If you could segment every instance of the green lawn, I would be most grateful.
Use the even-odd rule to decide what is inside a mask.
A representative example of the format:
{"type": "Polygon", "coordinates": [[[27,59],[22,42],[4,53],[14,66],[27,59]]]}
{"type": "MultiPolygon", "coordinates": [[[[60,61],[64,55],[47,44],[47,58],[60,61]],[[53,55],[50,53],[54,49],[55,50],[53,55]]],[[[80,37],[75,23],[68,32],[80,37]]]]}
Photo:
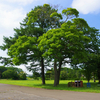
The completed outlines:
{"type": "Polygon", "coordinates": [[[54,81],[52,80],[46,80],[46,85],[42,85],[41,83],[43,82],[40,80],[0,80],[0,83],[7,84],[17,85],[22,86],[32,87],[39,88],[50,89],[63,90],[74,91],[83,92],[87,92],[100,93],[100,87],[97,86],[97,82],[98,82],[97,80],[95,84],[93,81],[90,81],[91,85],[90,89],[89,87],[88,89],[86,85],[87,81],[83,81],[83,87],[75,88],[77,87],[68,87],[68,82],[72,82],[70,81],[74,82],[74,80],[62,80],[60,81],[60,85],[59,85],[56,87],[53,86],[54,81]]]}

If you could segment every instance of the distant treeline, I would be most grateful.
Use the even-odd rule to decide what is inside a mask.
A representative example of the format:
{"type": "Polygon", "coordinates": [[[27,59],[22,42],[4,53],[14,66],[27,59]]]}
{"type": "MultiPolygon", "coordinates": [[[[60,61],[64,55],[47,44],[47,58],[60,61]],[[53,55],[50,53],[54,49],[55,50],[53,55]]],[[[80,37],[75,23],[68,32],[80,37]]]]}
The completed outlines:
{"type": "MultiPolygon", "coordinates": [[[[83,75],[80,69],[75,70],[77,69],[66,68],[65,66],[65,68],[61,68],[60,79],[61,80],[73,80],[71,79],[79,80],[83,78],[82,75],[83,75]]],[[[52,68],[50,71],[49,69],[46,73],[46,79],[54,79],[54,70],[52,68]]]]}
{"type": "Polygon", "coordinates": [[[22,69],[14,67],[8,67],[0,66],[0,79],[7,79],[20,80],[26,80],[26,74],[22,69]]]}
{"type": "MultiPolygon", "coordinates": [[[[61,68],[60,79],[61,80],[87,80],[86,77],[86,76],[83,69],[74,69],[63,67],[65,68],[61,68]]],[[[48,70],[47,70],[45,74],[45,79],[48,80],[54,80],[54,69],[52,68],[48,70]]],[[[33,72],[33,75],[30,77],[34,79],[39,79],[41,76],[41,74],[37,72],[33,72]]],[[[94,77],[92,73],[91,79],[94,79],[94,77]]],[[[97,76],[95,76],[95,79],[97,79],[97,76]]]]}

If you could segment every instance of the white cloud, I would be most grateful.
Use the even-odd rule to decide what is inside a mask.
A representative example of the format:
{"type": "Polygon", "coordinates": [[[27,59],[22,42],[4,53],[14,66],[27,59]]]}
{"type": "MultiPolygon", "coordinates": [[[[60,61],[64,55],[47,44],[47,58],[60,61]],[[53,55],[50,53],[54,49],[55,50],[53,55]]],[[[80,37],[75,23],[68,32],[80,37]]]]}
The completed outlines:
{"type": "Polygon", "coordinates": [[[14,3],[19,3],[21,5],[26,5],[32,3],[34,1],[38,1],[36,0],[6,0],[7,2],[14,3]]]}
{"type": "Polygon", "coordinates": [[[14,66],[20,68],[26,73],[29,75],[32,75],[32,71],[28,71],[26,67],[23,65],[19,65],[21,66],[14,66]]]}
{"type": "MultiPolygon", "coordinates": [[[[0,45],[2,45],[3,41],[3,36],[9,37],[7,36],[13,36],[14,33],[13,28],[17,28],[16,27],[18,28],[20,26],[19,22],[23,22],[21,21],[25,18],[27,10],[26,12],[23,7],[23,6],[18,5],[22,3],[25,4],[23,5],[31,3],[33,0],[14,0],[16,1],[12,0],[0,0],[0,45]],[[10,3],[11,1],[15,1],[11,3],[10,3]],[[17,4],[12,4],[15,3],[17,4]]],[[[4,51],[0,50],[0,56],[5,57],[7,57],[7,51],[4,51]]],[[[29,73],[25,67],[23,66],[18,66],[21,67],[25,72],[29,73]]]]}
{"type": "MultiPolygon", "coordinates": [[[[2,45],[3,41],[3,36],[9,37],[7,36],[13,36],[14,33],[13,28],[19,27],[20,26],[19,22],[23,22],[22,21],[25,17],[26,13],[24,12],[23,8],[19,7],[20,8],[16,7],[16,8],[10,5],[6,4],[3,2],[1,3],[0,1],[0,45],[2,45]]],[[[0,56],[5,56],[6,53],[4,53],[6,52],[2,53],[3,51],[0,50],[1,54],[0,52],[0,56]]]]}
{"type": "MultiPolygon", "coordinates": [[[[25,19],[25,15],[26,15],[23,10],[22,8],[14,8],[9,5],[4,4],[0,4],[0,28],[3,28],[1,30],[3,31],[4,29],[7,33],[7,30],[9,30],[9,32],[13,30],[13,28],[19,27],[20,24],[18,23],[21,22],[24,17],[25,19]]],[[[1,31],[0,33],[2,34],[1,31]]]]}
{"type": "Polygon", "coordinates": [[[84,14],[93,13],[98,13],[100,9],[100,0],[73,0],[72,5],[73,8],[75,8],[80,12],[84,14]]]}

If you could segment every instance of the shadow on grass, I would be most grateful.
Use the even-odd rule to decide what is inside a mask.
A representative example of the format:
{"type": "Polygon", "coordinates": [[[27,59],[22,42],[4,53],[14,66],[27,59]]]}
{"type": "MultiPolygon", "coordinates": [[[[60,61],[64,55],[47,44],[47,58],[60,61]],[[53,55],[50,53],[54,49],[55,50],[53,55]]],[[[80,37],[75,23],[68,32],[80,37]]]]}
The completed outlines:
{"type": "Polygon", "coordinates": [[[0,83],[6,84],[10,84],[15,85],[24,86],[38,88],[50,89],[57,90],[61,90],[74,91],[83,92],[87,92],[100,93],[100,87],[97,86],[97,82],[93,83],[95,82],[89,82],[91,83],[91,87],[89,88],[88,88],[86,83],[88,82],[83,80],[83,87],[77,87],[79,88],[75,87],[68,87],[68,82],[75,81],[73,80],[61,80],[59,85],[55,87],[54,87],[53,83],[55,82],[52,80],[46,80],[46,84],[44,85],[40,84],[43,82],[40,80],[24,80],[26,81],[20,80],[0,80],[0,83]]]}
{"type": "Polygon", "coordinates": [[[44,84],[46,85],[38,84],[39,85],[35,84],[36,87],[40,87],[46,89],[60,90],[74,91],[81,92],[89,92],[96,93],[100,93],[100,87],[97,86],[97,83],[91,83],[91,87],[89,88],[88,88],[86,83],[83,83],[83,87],[68,87],[68,84],[59,84],[58,86],[54,87],[53,84],[44,84]]]}

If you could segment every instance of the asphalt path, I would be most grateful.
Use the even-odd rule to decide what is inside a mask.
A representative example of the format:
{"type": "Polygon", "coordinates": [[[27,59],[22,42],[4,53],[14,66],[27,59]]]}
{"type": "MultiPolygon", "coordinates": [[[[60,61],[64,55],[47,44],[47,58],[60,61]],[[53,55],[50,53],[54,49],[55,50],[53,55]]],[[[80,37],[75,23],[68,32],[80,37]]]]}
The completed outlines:
{"type": "Polygon", "coordinates": [[[100,100],[100,93],[95,93],[79,92],[68,91],[62,90],[55,90],[43,89],[37,88],[27,87],[19,86],[4,84],[0,84],[0,100],[100,100]]]}

